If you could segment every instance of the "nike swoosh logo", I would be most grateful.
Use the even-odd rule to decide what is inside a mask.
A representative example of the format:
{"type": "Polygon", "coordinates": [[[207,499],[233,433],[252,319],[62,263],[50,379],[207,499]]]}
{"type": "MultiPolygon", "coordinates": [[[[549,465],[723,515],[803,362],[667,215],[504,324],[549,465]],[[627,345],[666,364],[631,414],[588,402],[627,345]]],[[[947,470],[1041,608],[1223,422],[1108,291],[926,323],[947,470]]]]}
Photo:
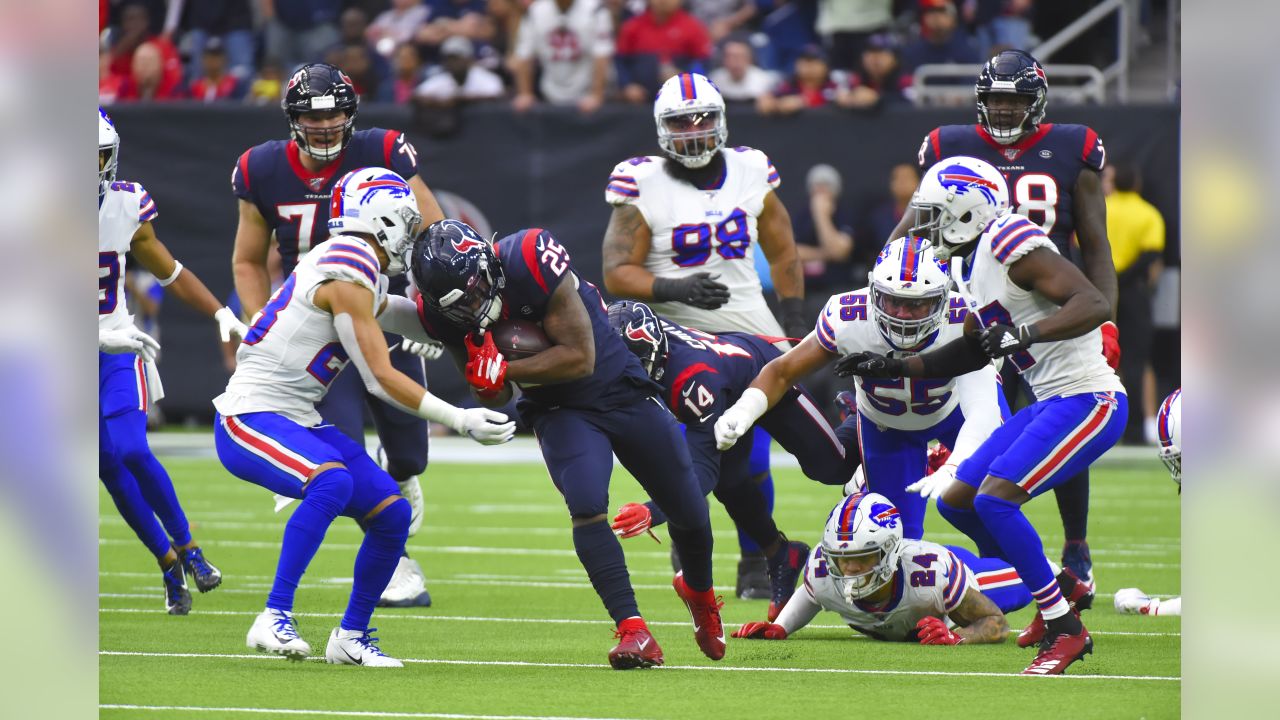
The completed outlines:
{"type": "Polygon", "coordinates": [[[359,665],[363,664],[361,661],[354,657],[342,647],[340,645],[340,649],[347,658],[351,660],[354,664],[359,665]]]}
{"type": "Polygon", "coordinates": [[[699,421],[700,424],[704,423],[713,418],[716,414],[713,413],[702,418],[699,421]]]}

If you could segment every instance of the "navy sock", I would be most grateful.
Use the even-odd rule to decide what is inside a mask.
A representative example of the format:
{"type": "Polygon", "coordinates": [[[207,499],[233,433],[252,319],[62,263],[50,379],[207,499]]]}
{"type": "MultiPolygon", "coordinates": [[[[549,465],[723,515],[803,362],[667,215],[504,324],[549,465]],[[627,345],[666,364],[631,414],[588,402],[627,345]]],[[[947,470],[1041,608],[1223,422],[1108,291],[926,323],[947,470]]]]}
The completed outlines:
{"type": "Polygon", "coordinates": [[[132,410],[116,416],[106,418],[105,423],[120,460],[136,480],[143,496],[163,525],[175,546],[189,545],[191,538],[188,521],[180,504],[168,473],[151,452],[146,437],[146,415],[138,410],[132,410]]]}
{"type": "Polygon", "coordinates": [[[367,530],[355,561],[353,587],[348,606],[341,622],[341,629],[366,631],[377,602],[393,575],[408,536],[408,529],[412,511],[409,503],[404,500],[397,500],[386,507],[367,524],[367,530]]]}
{"type": "Polygon", "coordinates": [[[1044,555],[1042,541],[1035,529],[1026,518],[1018,504],[988,494],[978,494],[974,501],[974,508],[1003,551],[1004,556],[1017,571],[1023,583],[1030,591],[1042,611],[1047,610],[1063,599],[1061,592],[1048,561],[1044,555]]]}
{"type": "Polygon", "coordinates": [[[1004,554],[996,540],[984,525],[982,520],[973,509],[964,510],[953,507],[943,501],[941,497],[936,502],[937,511],[956,528],[974,541],[982,557],[990,557],[1003,558],[1004,554]]]}
{"type": "Polygon", "coordinates": [[[676,551],[680,560],[685,582],[692,590],[700,592],[710,589],[713,585],[712,564],[713,537],[709,524],[690,529],[669,522],[669,533],[675,545],[676,551]]]}
{"type": "Polygon", "coordinates": [[[101,480],[111,496],[119,512],[126,522],[151,553],[159,559],[164,557],[172,545],[163,528],[142,495],[136,480],[113,454],[100,454],[99,472],[101,480]]]}
{"type": "MultiPolygon", "coordinates": [[[[771,517],[774,504],[774,485],[771,472],[766,471],[761,480],[758,475],[752,478],[756,483],[760,495],[764,502],[764,511],[771,517]]],[[[746,527],[738,524],[737,529],[740,549],[743,555],[763,552],[762,546],[751,536],[760,532],[758,527],[746,527]]],[[[738,519],[734,518],[735,523],[738,523],[738,519]]]]}
{"type": "Polygon", "coordinates": [[[1090,486],[1089,473],[1087,469],[1070,478],[1054,489],[1055,496],[1062,521],[1065,540],[1069,542],[1086,540],[1087,534],[1090,486]]]}
{"type": "Polygon", "coordinates": [[[323,541],[328,528],[350,500],[353,479],[346,467],[337,467],[325,471],[312,478],[304,489],[304,497],[295,510],[286,525],[275,579],[267,601],[267,607],[292,612],[295,592],[303,574],[323,541]]]}
{"type": "Polygon", "coordinates": [[[592,584],[616,625],[626,618],[640,615],[630,580],[621,544],[607,523],[602,521],[573,527],[573,542],[580,561],[587,573],[592,584]]]}

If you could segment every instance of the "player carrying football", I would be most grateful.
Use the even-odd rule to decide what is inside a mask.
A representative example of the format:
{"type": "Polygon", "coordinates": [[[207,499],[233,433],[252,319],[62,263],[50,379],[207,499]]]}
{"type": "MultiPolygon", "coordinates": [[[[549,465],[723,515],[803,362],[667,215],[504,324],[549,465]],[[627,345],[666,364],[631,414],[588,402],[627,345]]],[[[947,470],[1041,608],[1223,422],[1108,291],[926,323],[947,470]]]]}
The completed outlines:
{"type": "Polygon", "coordinates": [[[160,345],[137,327],[126,305],[125,284],[126,252],[182,301],[216,320],[223,342],[244,337],[247,328],[218,301],[194,273],[175,260],[156,234],[152,222],[158,215],[155,203],[140,183],[115,180],[118,165],[120,138],[111,120],[100,107],[98,119],[99,197],[99,475],[122,516],[159,562],[162,571],[166,610],[171,614],[187,615],[192,604],[185,577],[190,574],[201,593],[217,588],[222,578],[221,571],[209,562],[194,539],[168,473],[151,452],[146,437],[146,414],[150,403],[164,397],[154,362],[160,345]]]}

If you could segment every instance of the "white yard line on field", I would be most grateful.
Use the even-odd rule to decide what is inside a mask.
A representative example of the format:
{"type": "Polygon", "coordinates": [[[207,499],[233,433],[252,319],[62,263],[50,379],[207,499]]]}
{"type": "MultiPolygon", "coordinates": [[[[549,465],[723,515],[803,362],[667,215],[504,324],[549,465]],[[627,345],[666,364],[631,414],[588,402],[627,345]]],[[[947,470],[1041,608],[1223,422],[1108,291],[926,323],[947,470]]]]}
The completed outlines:
{"type": "Polygon", "coordinates": [[[615,718],[603,718],[521,715],[489,715],[421,712],[314,710],[274,708],[217,707],[140,705],[132,704],[100,704],[98,708],[109,710],[136,710],[166,712],[182,711],[189,712],[245,713],[260,714],[347,717],[403,718],[423,718],[469,720],[623,720],[615,718]]]}

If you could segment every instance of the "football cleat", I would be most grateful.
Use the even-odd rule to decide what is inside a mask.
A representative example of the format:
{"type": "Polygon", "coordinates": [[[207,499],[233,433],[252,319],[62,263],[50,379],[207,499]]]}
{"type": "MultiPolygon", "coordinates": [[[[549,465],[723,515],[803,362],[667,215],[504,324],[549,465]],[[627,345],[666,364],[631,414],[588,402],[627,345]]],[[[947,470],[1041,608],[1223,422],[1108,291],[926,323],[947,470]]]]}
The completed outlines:
{"type": "Polygon", "coordinates": [[[724,657],[726,644],[720,612],[723,605],[722,597],[714,596],[714,590],[710,589],[702,593],[697,592],[688,587],[681,572],[676,574],[673,580],[673,587],[688,609],[694,626],[695,640],[705,656],[713,660],[719,660],[724,657]]]}
{"type": "Polygon", "coordinates": [[[222,575],[219,569],[207,561],[201,548],[195,547],[185,550],[178,550],[184,571],[193,578],[199,592],[205,593],[219,586],[222,580],[222,575]]]}
{"type": "Polygon", "coordinates": [[[1071,570],[1076,578],[1085,580],[1090,587],[1091,591],[1095,589],[1095,580],[1092,569],[1092,563],[1090,551],[1086,541],[1073,541],[1064,543],[1061,561],[1063,567],[1071,570]]]}
{"type": "Polygon", "coordinates": [[[424,499],[418,476],[411,476],[403,482],[398,482],[400,493],[411,504],[411,518],[407,534],[411,537],[417,534],[422,526],[424,514],[424,499]]]}
{"type": "Polygon", "coordinates": [[[1062,675],[1070,665],[1093,651],[1093,642],[1087,630],[1082,628],[1078,635],[1060,634],[1052,638],[1046,638],[1041,644],[1040,650],[1032,664],[1020,674],[1027,675],[1062,675]]]}
{"type": "Polygon", "coordinates": [[[368,667],[390,667],[399,668],[404,667],[403,662],[386,655],[377,645],[378,639],[371,634],[377,629],[373,627],[366,631],[345,630],[336,627],[331,633],[326,650],[326,663],[356,665],[368,667]]]}
{"type": "Polygon", "coordinates": [[[425,579],[420,566],[417,561],[402,555],[398,562],[396,569],[387,587],[383,592],[377,604],[378,607],[430,607],[432,601],[429,593],[425,587],[425,579]]]}
{"type": "Polygon", "coordinates": [[[246,636],[246,644],[248,648],[281,655],[290,660],[299,661],[306,659],[310,655],[311,647],[298,635],[296,623],[291,612],[268,608],[257,616],[246,636]]]}
{"type": "Polygon", "coordinates": [[[737,578],[735,588],[735,595],[740,599],[748,600],[771,599],[772,591],[768,573],[768,563],[763,553],[750,553],[744,552],[739,561],[737,569],[737,578]]]}
{"type": "Polygon", "coordinates": [[[181,560],[177,560],[162,572],[162,576],[165,595],[165,607],[168,614],[173,615],[188,615],[191,609],[192,599],[186,581],[185,574],[181,560]]]}
{"type": "Polygon", "coordinates": [[[803,573],[810,551],[810,546],[802,542],[790,541],[769,562],[768,570],[771,586],[770,604],[767,613],[767,619],[771,623],[776,619],[794,592],[798,580],[803,573]]]}
{"type": "Polygon", "coordinates": [[[620,640],[608,655],[609,664],[616,670],[651,667],[664,664],[662,651],[642,618],[634,617],[623,620],[616,629],[614,636],[620,640]]]}
{"type": "MultiPolygon", "coordinates": [[[[1091,609],[1095,594],[1093,587],[1082,581],[1068,568],[1064,568],[1062,572],[1068,575],[1076,581],[1073,590],[1066,595],[1068,603],[1074,613],[1079,616],[1080,611],[1091,609]]],[[[1029,647],[1042,643],[1046,630],[1046,624],[1041,613],[1038,610],[1032,622],[1020,632],[1016,640],[1018,647],[1029,647]]]]}

